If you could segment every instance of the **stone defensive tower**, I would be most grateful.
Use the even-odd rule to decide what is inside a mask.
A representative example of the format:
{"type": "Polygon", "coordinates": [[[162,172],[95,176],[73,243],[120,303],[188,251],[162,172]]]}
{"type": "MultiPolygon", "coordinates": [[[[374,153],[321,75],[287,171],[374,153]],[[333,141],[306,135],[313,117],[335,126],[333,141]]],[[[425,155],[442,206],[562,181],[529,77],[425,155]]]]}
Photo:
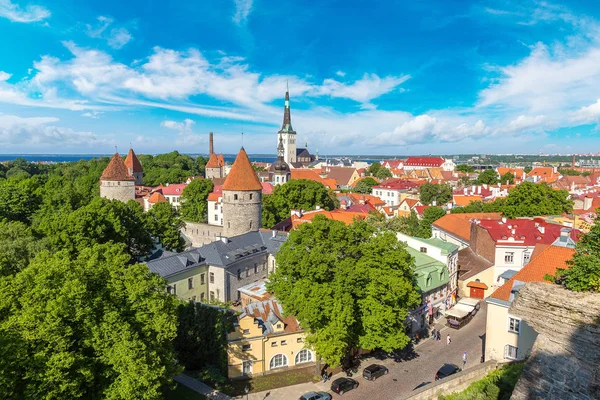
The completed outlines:
{"type": "Polygon", "coordinates": [[[222,155],[218,155],[214,153],[213,138],[213,134],[214,133],[210,132],[209,137],[209,159],[205,167],[205,176],[207,179],[220,178],[224,178],[224,160],[222,155]]]}
{"type": "Polygon", "coordinates": [[[227,237],[231,237],[243,234],[252,231],[257,231],[261,228],[262,220],[261,216],[262,208],[262,186],[243,147],[242,147],[238,154],[234,163],[222,187],[223,193],[222,199],[223,205],[223,236],[227,237]]]}
{"type": "Polygon", "coordinates": [[[115,153],[102,175],[100,179],[100,196],[112,200],[118,200],[125,202],[135,199],[135,178],[129,174],[128,170],[119,153],[115,153]]]}
{"type": "Polygon", "coordinates": [[[129,175],[133,177],[135,181],[135,185],[142,185],[143,171],[142,166],[135,153],[131,147],[125,160],[125,165],[127,168],[129,175]]]}

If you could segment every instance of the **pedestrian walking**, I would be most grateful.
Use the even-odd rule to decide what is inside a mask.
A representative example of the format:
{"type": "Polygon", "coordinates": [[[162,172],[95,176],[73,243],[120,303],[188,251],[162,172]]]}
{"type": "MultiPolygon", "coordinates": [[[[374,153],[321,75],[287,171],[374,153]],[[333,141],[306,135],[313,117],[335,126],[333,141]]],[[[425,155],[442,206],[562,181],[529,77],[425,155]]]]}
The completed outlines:
{"type": "Polygon", "coordinates": [[[437,336],[436,330],[435,327],[432,331],[431,339],[432,338],[434,340],[436,340],[437,336]]]}
{"type": "Polygon", "coordinates": [[[441,341],[441,334],[439,330],[437,330],[437,341],[441,341]]]}
{"type": "Polygon", "coordinates": [[[323,378],[323,383],[327,383],[326,382],[328,378],[328,375],[326,371],[324,371],[322,376],[323,378]]]}
{"type": "Polygon", "coordinates": [[[467,360],[467,353],[465,350],[462,357],[463,367],[464,370],[467,360]]]}
{"type": "Polygon", "coordinates": [[[447,336],[447,345],[449,345],[451,343],[451,339],[449,333],[447,336]]]}

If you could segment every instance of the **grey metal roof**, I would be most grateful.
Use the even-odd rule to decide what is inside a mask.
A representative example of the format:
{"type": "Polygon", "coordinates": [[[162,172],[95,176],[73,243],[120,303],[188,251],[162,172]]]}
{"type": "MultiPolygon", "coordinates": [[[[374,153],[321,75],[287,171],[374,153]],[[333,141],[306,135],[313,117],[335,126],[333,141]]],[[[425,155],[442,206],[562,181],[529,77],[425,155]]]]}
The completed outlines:
{"type": "Polygon", "coordinates": [[[501,278],[508,280],[518,273],[518,271],[514,270],[508,270],[506,271],[500,275],[498,276],[501,278]]]}
{"type": "Polygon", "coordinates": [[[164,252],[160,258],[146,262],[149,270],[166,278],[198,266],[203,265],[226,267],[249,256],[266,253],[276,254],[283,243],[287,238],[287,233],[283,232],[263,231],[251,232],[210,243],[198,248],[194,248],[180,253],[164,252]]]}

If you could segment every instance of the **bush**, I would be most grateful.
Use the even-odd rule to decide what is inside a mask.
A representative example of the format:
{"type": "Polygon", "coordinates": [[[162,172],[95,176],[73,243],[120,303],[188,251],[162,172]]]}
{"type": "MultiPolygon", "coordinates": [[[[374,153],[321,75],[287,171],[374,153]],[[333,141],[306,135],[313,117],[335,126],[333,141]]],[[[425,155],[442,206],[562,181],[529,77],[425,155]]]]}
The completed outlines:
{"type": "Polygon", "coordinates": [[[468,388],[461,392],[455,393],[445,396],[439,396],[439,400],[509,400],[513,390],[521,374],[524,364],[523,362],[519,362],[505,365],[489,374],[484,378],[471,384],[468,388]]]}

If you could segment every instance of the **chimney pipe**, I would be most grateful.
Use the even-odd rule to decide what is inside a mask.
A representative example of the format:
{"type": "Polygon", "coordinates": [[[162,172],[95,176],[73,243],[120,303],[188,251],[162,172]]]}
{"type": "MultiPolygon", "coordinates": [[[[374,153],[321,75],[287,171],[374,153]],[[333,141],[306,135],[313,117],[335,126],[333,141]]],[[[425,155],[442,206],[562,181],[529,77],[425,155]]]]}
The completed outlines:
{"type": "Polygon", "coordinates": [[[209,155],[214,153],[213,142],[213,132],[210,132],[209,135],[209,155]]]}

